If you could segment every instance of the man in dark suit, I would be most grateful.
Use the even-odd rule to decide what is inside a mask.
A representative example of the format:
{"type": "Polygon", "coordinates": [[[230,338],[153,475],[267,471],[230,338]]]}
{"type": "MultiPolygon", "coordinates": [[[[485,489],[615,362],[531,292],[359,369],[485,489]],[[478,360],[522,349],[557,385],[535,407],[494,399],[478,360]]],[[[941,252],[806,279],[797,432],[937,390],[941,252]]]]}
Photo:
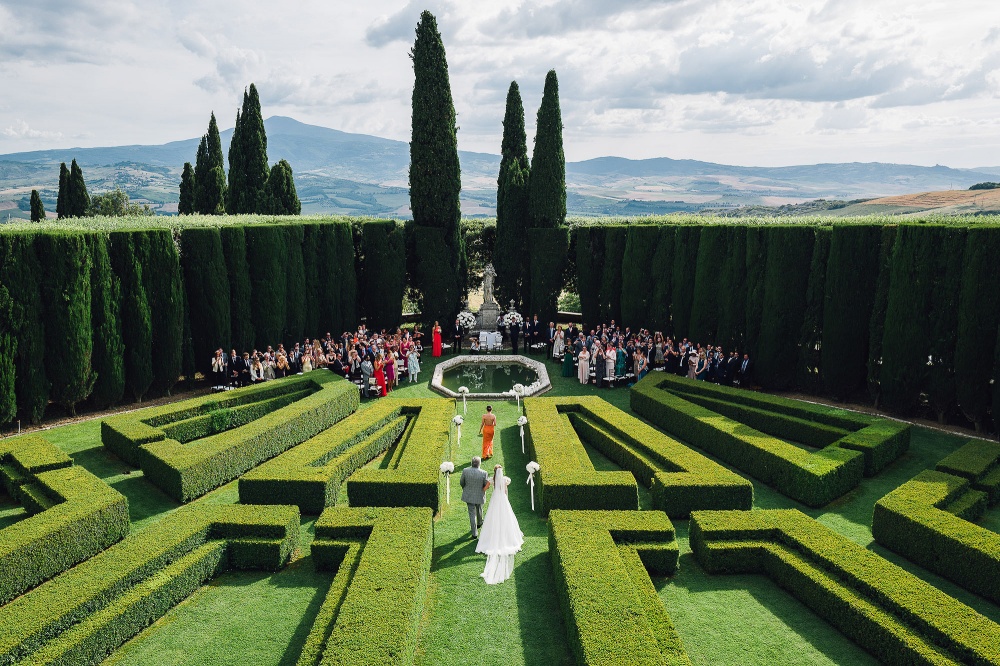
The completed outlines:
{"type": "Polygon", "coordinates": [[[239,386],[239,376],[238,363],[240,359],[235,350],[233,348],[226,364],[226,368],[228,383],[234,388],[239,386]]]}
{"type": "Polygon", "coordinates": [[[555,336],[556,330],[554,322],[549,322],[547,334],[547,345],[548,347],[547,358],[551,358],[554,345],[555,336]]]}
{"type": "Polygon", "coordinates": [[[565,337],[567,344],[575,343],[578,334],[578,330],[575,323],[570,323],[569,327],[566,332],[566,337],[565,337]]]}
{"type": "Polygon", "coordinates": [[[342,358],[340,353],[336,353],[333,361],[330,365],[330,369],[336,374],[343,377],[346,377],[348,373],[343,363],[342,358]]]}
{"type": "Polygon", "coordinates": [[[745,388],[750,388],[751,384],[752,363],[748,354],[745,353],[737,371],[737,379],[740,387],[745,388]]]}
{"type": "Polygon", "coordinates": [[[509,330],[512,347],[512,353],[517,355],[518,351],[518,345],[519,337],[521,330],[521,325],[515,322],[508,326],[509,330]]]}
{"type": "Polygon", "coordinates": [[[541,341],[541,334],[542,332],[540,323],[537,314],[535,314],[530,325],[530,346],[538,345],[541,341]]]}
{"type": "Polygon", "coordinates": [[[235,367],[237,374],[237,385],[242,387],[250,385],[250,366],[249,353],[245,351],[241,357],[237,357],[235,367]]]}
{"type": "Polygon", "coordinates": [[[461,354],[462,342],[463,338],[466,333],[465,329],[456,317],[454,329],[454,343],[452,353],[455,354],[461,354]]]}

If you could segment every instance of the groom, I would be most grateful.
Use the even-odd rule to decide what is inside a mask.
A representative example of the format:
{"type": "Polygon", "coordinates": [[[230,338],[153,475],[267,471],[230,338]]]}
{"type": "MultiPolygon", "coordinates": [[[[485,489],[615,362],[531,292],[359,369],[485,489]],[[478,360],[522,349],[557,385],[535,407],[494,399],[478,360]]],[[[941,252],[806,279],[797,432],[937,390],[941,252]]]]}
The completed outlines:
{"type": "Polygon", "coordinates": [[[483,505],[485,498],[485,492],[491,484],[488,473],[480,468],[482,459],[478,456],[474,456],[471,462],[471,466],[463,470],[460,480],[460,485],[463,489],[462,500],[467,503],[471,530],[473,538],[478,538],[478,529],[483,523],[483,505]]]}

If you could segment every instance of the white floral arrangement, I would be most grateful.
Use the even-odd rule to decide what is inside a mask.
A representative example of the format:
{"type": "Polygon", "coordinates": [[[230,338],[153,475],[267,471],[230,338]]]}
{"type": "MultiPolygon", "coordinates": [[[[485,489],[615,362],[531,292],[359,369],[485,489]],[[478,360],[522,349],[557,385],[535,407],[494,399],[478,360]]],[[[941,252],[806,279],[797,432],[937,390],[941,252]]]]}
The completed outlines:
{"type": "Polygon", "coordinates": [[[517,421],[517,425],[522,426],[526,424],[527,424],[528,420],[526,416],[520,416],[517,421]]]}
{"type": "Polygon", "coordinates": [[[525,392],[526,388],[523,384],[518,383],[513,385],[512,390],[515,393],[523,396],[525,392]]]}
{"type": "Polygon", "coordinates": [[[467,394],[470,392],[469,388],[465,386],[461,386],[460,388],[459,386],[458,393],[461,394],[467,394]]]}
{"type": "Polygon", "coordinates": [[[532,474],[540,470],[540,466],[536,461],[531,461],[526,465],[526,469],[529,474],[532,474]]]}
{"type": "Polygon", "coordinates": [[[462,311],[457,318],[460,325],[466,329],[470,329],[474,327],[476,323],[476,319],[475,315],[468,311],[462,311]]]}
{"type": "Polygon", "coordinates": [[[503,317],[504,324],[509,327],[516,324],[521,325],[525,322],[521,314],[517,312],[512,310],[505,315],[503,317]]]}
{"type": "Polygon", "coordinates": [[[460,426],[464,423],[464,418],[460,415],[456,415],[453,419],[453,423],[460,426]]]}
{"type": "Polygon", "coordinates": [[[454,463],[449,461],[444,461],[446,462],[441,463],[440,468],[441,473],[448,474],[453,473],[455,469],[454,463]]]}

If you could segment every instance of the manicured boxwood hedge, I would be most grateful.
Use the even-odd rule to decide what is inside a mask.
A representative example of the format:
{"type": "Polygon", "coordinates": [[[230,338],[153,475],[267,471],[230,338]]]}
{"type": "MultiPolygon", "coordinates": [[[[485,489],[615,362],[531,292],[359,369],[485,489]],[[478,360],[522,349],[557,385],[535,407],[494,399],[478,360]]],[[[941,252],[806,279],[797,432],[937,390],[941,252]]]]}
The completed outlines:
{"type": "Polygon", "coordinates": [[[240,501],[245,504],[296,504],[305,514],[320,514],[327,506],[335,506],[341,484],[352,474],[401,439],[413,419],[420,419],[420,407],[406,407],[397,400],[379,402],[347,418],[343,421],[242,476],[239,480],[240,501]]]}
{"type": "Polygon", "coordinates": [[[297,508],[285,506],[251,507],[202,504],[180,510],[0,608],[0,663],[98,663],[213,577],[229,569],[275,570],[283,566],[297,547],[300,527],[297,508]]]}
{"type": "Polygon", "coordinates": [[[0,530],[0,605],[31,588],[114,544],[129,533],[130,523],[127,499],[88,471],[73,465],[68,455],[36,434],[0,440],[0,477],[7,494],[22,504],[30,516],[0,530]]]}
{"type": "MultiPolygon", "coordinates": [[[[312,437],[355,411],[360,403],[356,386],[324,370],[317,370],[300,377],[294,377],[230,392],[223,397],[215,396],[199,398],[141,412],[105,419],[102,423],[102,443],[126,461],[142,468],[146,478],[179,502],[193,499],[235,478],[264,461],[312,437]],[[222,423],[221,432],[186,444],[168,438],[163,426],[215,413],[212,419],[222,423]],[[238,410],[239,406],[306,390],[310,392],[299,400],[232,429],[224,429],[230,425],[242,423],[253,414],[254,409],[238,410]],[[236,407],[236,415],[217,412],[236,407]]],[[[196,430],[207,427],[201,419],[185,424],[196,430]]]]}
{"type": "MultiPolygon", "coordinates": [[[[584,441],[630,472],[651,491],[654,508],[664,511],[671,517],[685,518],[695,509],[750,509],[753,501],[753,488],[751,483],[720,465],[624,412],[596,397],[583,397],[560,403],[555,410],[562,416],[567,415],[576,435],[574,440],[559,440],[562,447],[581,447],[584,441]]],[[[558,469],[546,474],[543,467],[542,476],[558,476],[558,469]]]]}
{"type": "Polygon", "coordinates": [[[936,470],[967,479],[971,482],[973,488],[985,492],[990,505],[1000,504],[1000,443],[986,440],[972,440],[936,464],[936,470]]]}
{"type": "Polygon", "coordinates": [[[681,641],[649,577],[649,573],[659,576],[670,575],[677,570],[679,552],[673,526],[662,512],[553,510],[549,515],[549,549],[570,645],[578,664],[617,666],[621,664],[643,665],[690,664],[681,641]]]}
{"type": "Polygon", "coordinates": [[[1000,626],[903,569],[796,510],[763,510],[747,512],[727,511],[693,512],[690,528],[690,543],[696,559],[710,573],[753,573],[767,576],[885,664],[943,663],[1000,664],[1000,626]]]}
{"type": "Polygon", "coordinates": [[[454,412],[454,402],[446,399],[419,399],[415,400],[393,400],[403,414],[412,415],[412,422],[383,468],[361,468],[347,479],[348,500],[351,506],[430,507],[436,512],[439,507],[439,486],[440,466],[449,437],[450,422],[454,412]]]}
{"type": "Polygon", "coordinates": [[[986,507],[986,493],[972,489],[968,480],[938,471],[926,470],[876,502],[872,523],[872,535],[878,543],[973,592],[1000,603],[1000,535],[969,521],[979,518],[986,507]]]}
{"type": "Polygon", "coordinates": [[[541,470],[535,477],[542,511],[547,513],[553,509],[610,509],[638,510],[638,488],[635,477],[627,471],[599,472],[595,470],[567,416],[562,410],[575,408],[584,398],[526,398],[524,402],[528,423],[525,429],[526,441],[533,459],[539,463],[541,470]]]}
{"type": "Polygon", "coordinates": [[[299,666],[314,666],[318,664],[372,664],[405,666],[412,664],[417,646],[418,631],[426,597],[433,550],[433,511],[426,507],[388,508],[357,507],[343,508],[326,509],[316,522],[312,553],[318,568],[337,570],[337,574],[313,625],[298,662],[299,666]]]}
{"type": "Polygon", "coordinates": [[[631,395],[632,410],[687,443],[703,449],[773,487],[789,497],[810,506],[822,506],[857,486],[865,470],[865,454],[833,444],[813,453],[749,427],[685,399],[662,388],[667,379],[666,373],[652,373],[634,386],[631,395]]]}

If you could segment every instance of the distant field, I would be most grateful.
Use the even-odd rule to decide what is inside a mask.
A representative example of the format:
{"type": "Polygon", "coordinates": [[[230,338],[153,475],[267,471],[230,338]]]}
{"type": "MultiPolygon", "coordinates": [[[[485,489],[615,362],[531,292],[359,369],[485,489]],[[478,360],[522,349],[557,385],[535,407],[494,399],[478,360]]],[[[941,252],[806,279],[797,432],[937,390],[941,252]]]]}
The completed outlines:
{"type": "Polygon", "coordinates": [[[1000,212],[1000,189],[993,190],[953,190],[925,192],[879,198],[856,204],[831,212],[832,215],[843,216],[868,215],[872,214],[883,215],[910,215],[919,214],[948,215],[975,215],[1000,212]]]}

